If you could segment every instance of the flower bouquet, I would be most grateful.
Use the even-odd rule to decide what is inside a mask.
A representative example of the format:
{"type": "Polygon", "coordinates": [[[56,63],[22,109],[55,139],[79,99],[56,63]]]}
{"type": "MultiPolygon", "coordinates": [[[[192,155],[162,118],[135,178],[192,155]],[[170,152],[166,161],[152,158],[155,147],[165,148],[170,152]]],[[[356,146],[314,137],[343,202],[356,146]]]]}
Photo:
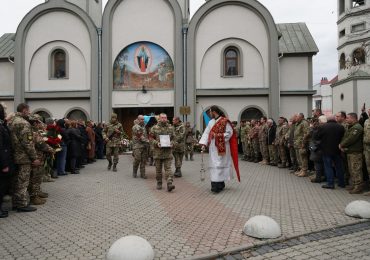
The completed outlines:
{"type": "Polygon", "coordinates": [[[60,130],[59,126],[55,125],[48,125],[46,129],[46,136],[47,138],[46,143],[49,145],[57,152],[61,151],[61,148],[60,144],[62,140],[62,136],[60,134],[60,130]]]}
{"type": "Polygon", "coordinates": [[[47,144],[51,147],[53,148],[54,152],[53,154],[49,154],[47,155],[45,160],[44,167],[46,169],[47,173],[52,173],[55,159],[54,154],[61,151],[62,149],[60,144],[62,140],[62,136],[60,134],[60,127],[54,124],[48,124],[46,128],[46,135],[44,139],[47,144]]]}

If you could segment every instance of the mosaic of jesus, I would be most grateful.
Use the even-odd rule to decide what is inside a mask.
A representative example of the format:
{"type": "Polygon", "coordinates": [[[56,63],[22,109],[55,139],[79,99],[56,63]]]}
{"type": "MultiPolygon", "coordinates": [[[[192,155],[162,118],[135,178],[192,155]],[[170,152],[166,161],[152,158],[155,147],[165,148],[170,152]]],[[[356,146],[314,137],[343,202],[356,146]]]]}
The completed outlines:
{"type": "Polygon", "coordinates": [[[145,85],[145,89],[172,89],[174,86],[174,68],[172,60],[168,53],[160,46],[150,42],[137,42],[126,47],[119,53],[114,62],[113,67],[113,88],[116,90],[141,90],[145,85]]]}

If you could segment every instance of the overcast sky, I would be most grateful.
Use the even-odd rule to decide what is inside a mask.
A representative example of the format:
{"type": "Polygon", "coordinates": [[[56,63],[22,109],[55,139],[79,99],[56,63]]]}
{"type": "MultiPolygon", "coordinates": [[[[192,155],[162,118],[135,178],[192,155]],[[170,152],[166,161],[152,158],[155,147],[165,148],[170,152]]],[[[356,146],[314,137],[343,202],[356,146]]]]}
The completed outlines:
{"type": "MultiPolygon", "coordinates": [[[[317,45],[320,51],[314,58],[313,70],[314,74],[314,83],[318,83],[322,77],[333,78],[337,73],[338,66],[336,49],[337,45],[337,29],[336,25],[337,15],[337,7],[336,0],[270,0],[261,0],[259,1],[269,9],[276,23],[282,23],[305,22],[314,38],[317,45]]],[[[24,16],[26,14],[37,5],[46,1],[43,0],[0,0],[1,5],[0,12],[0,35],[7,33],[15,33],[18,25],[24,16]]],[[[191,15],[206,1],[203,0],[190,0],[191,15]]],[[[109,0],[103,0],[104,6],[109,0]]]]}

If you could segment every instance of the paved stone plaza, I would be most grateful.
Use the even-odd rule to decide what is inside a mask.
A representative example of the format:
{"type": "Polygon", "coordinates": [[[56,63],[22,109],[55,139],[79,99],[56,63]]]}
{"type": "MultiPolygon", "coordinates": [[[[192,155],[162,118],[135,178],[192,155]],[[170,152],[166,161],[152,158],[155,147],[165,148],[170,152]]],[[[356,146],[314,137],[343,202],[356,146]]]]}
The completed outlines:
{"type": "MultiPolygon", "coordinates": [[[[148,180],[132,178],[132,155],[121,155],[117,173],[106,171],[106,160],[101,160],[83,169],[79,175],[60,176],[55,183],[43,183],[43,190],[49,193],[48,202],[33,213],[19,213],[11,212],[8,218],[0,220],[0,259],[104,259],[111,244],[120,237],[128,235],[138,235],[148,240],[155,249],[156,259],[173,259],[196,258],[209,256],[213,259],[222,252],[241,251],[235,256],[250,257],[257,259],[274,258],[275,255],[252,254],[247,248],[267,242],[242,235],[242,228],[249,218],[256,215],[266,215],[275,219],[282,227],[283,238],[295,237],[314,232],[364,222],[360,220],[348,217],[344,213],[344,208],[349,202],[359,199],[370,201],[370,199],[361,195],[350,195],[343,189],[325,190],[318,184],[311,184],[307,178],[297,178],[284,169],[240,161],[241,183],[234,180],[226,184],[225,191],[217,195],[210,193],[210,183],[208,176],[204,182],[200,182],[200,155],[195,156],[195,162],[185,161],[183,168],[183,177],[175,180],[176,189],[171,193],[156,190],[155,169],[152,165],[147,167],[148,180]]],[[[359,236],[358,242],[370,243],[370,231],[365,229],[352,234],[348,234],[343,239],[359,236]]],[[[309,241],[305,244],[291,244],[294,252],[294,246],[315,248],[317,241],[309,241]]],[[[326,242],[332,248],[341,239],[326,242]]],[[[285,259],[284,254],[278,253],[280,259],[285,259]]]]}

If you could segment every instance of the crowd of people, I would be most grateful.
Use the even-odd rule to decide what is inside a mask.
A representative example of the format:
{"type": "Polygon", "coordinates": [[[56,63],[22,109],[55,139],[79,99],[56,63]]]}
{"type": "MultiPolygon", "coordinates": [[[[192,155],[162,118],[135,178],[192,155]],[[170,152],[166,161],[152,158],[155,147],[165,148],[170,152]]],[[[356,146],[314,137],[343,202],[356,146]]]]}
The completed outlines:
{"type": "Polygon", "coordinates": [[[38,209],[32,206],[45,204],[48,194],[40,189],[42,181],[52,182],[60,176],[71,174],[80,174],[79,170],[85,167],[84,165],[94,163],[98,159],[104,159],[105,142],[104,141],[104,125],[101,123],[96,124],[92,121],[74,120],[64,119],[54,120],[50,118],[45,119],[37,114],[30,115],[29,105],[22,103],[17,106],[17,113],[7,115],[4,106],[0,103],[0,214],[0,218],[8,217],[8,212],[2,209],[3,198],[7,194],[11,195],[13,209],[19,212],[30,212],[38,209]]]}
{"type": "Polygon", "coordinates": [[[166,114],[159,114],[158,123],[150,128],[144,124],[144,118],[141,114],[134,123],[132,143],[129,142],[121,124],[118,120],[117,115],[113,113],[108,123],[96,123],[92,121],[72,120],[66,118],[57,120],[49,118],[44,119],[38,114],[31,115],[28,104],[22,103],[17,106],[17,113],[6,115],[5,107],[0,103],[0,218],[6,218],[9,213],[2,209],[3,199],[6,194],[11,195],[13,210],[20,212],[30,212],[38,210],[34,205],[43,205],[49,195],[41,190],[42,181],[53,182],[56,178],[69,174],[79,174],[81,169],[87,164],[95,163],[97,159],[105,159],[109,162],[107,169],[116,172],[120,154],[123,146],[132,146],[134,159],[133,168],[133,177],[137,178],[137,172],[140,165],[140,177],[146,179],[145,168],[148,158],[150,158],[150,164],[156,166],[157,182],[157,188],[162,189],[162,164],[165,171],[165,178],[169,192],[176,188],[173,184],[173,177],[181,177],[182,158],[193,160],[194,131],[189,124],[183,125],[178,116],[173,119],[173,125],[169,124],[166,114]],[[169,136],[170,146],[165,147],[160,138],[164,133],[169,136]],[[175,159],[176,170],[174,175],[171,169],[172,155],[175,159]]]}
{"type": "MultiPolygon", "coordinates": [[[[240,126],[235,122],[231,123],[217,106],[211,106],[210,113],[212,118],[199,141],[194,136],[194,131],[189,122],[183,123],[179,117],[174,117],[171,125],[166,114],[162,113],[158,116],[155,125],[146,125],[144,115],[139,115],[134,122],[131,145],[133,160],[132,176],[147,178],[145,171],[146,165],[155,165],[157,189],[162,189],[163,171],[168,193],[175,189],[174,177],[182,177],[182,159],[193,160],[194,145],[198,145],[204,150],[209,149],[209,167],[211,179],[211,190],[216,193],[221,192],[225,187],[225,181],[230,180],[235,170],[240,180],[238,170],[237,137],[242,147],[243,160],[283,168],[288,168],[298,177],[309,177],[312,182],[320,183],[326,181],[322,188],[334,189],[337,179],[337,186],[348,189],[351,194],[364,193],[368,197],[370,164],[370,110],[364,110],[359,118],[356,113],[339,112],[335,115],[324,116],[319,109],[314,110],[313,117],[306,119],[302,113],[293,115],[289,120],[283,117],[279,118],[277,124],[270,118],[263,117],[259,120],[241,121],[240,126]],[[175,171],[171,170],[173,158],[175,171]]],[[[28,104],[22,103],[17,106],[17,112],[7,116],[3,105],[0,104],[0,218],[8,217],[8,212],[1,208],[5,194],[11,194],[13,209],[19,212],[30,212],[38,209],[30,205],[45,204],[48,194],[41,190],[41,181],[49,181],[68,174],[77,174],[87,164],[93,163],[98,159],[106,159],[108,163],[107,169],[116,171],[120,153],[125,135],[122,125],[118,120],[117,115],[113,113],[108,124],[89,121],[62,119],[44,119],[36,114],[31,115],[28,104]]]]}
{"type": "MultiPolygon", "coordinates": [[[[289,120],[283,117],[279,118],[277,123],[272,119],[263,117],[259,120],[242,121],[237,128],[237,122],[233,122],[234,127],[237,131],[243,152],[243,160],[283,168],[289,168],[297,177],[309,177],[312,183],[328,182],[321,188],[335,189],[335,178],[339,187],[346,188],[350,194],[360,194],[369,189],[370,159],[370,109],[366,112],[364,107],[359,118],[356,113],[346,113],[342,111],[334,115],[323,116],[320,109],[314,109],[312,118],[305,118],[302,113],[293,115],[289,120]]],[[[363,194],[370,197],[370,191],[363,194]]]]}

